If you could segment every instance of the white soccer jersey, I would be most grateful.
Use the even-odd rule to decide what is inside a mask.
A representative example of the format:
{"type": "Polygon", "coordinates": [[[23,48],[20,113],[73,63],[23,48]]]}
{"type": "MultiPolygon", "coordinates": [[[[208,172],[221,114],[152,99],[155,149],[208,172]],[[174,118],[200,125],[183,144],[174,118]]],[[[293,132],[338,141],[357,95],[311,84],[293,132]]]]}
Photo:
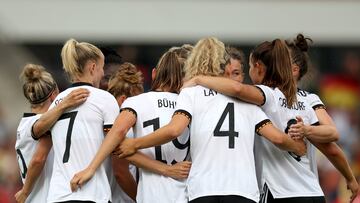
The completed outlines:
{"type": "MultiPolygon", "coordinates": [[[[314,196],[322,196],[324,195],[320,187],[317,176],[313,171],[311,160],[313,159],[313,146],[306,140],[308,152],[306,156],[299,157],[294,154],[280,149],[270,142],[268,140],[262,139],[262,152],[260,156],[262,160],[263,169],[262,170],[262,187],[266,183],[274,198],[282,198],[314,196]]],[[[292,107],[288,107],[285,97],[281,91],[277,88],[272,88],[262,85],[258,85],[259,89],[264,93],[265,101],[261,107],[276,127],[287,132],[288,128],[288,124],[295,121],[296,116],[301,116],[305,124],[317,124],[318,122],[315,112],[307,102],[307,101],[298,95],[296,103],[292,107]]]]}
{"type": "Polygon", "coordinates": [[[325,109],[326,108],[324,104],[319,97],[319,96],[313,93],[310,93],[304,90],[298,89],[298,95],[304,98],[310,105],[314,110],[321,108],[325,109]]]}
{"type": "MultiPolygon", "coordinates": [[[[157,129],[169,123],[174,112],[178,95],[174,93],[164,92],[148,92],[127,99],[122,105],[122,110],[128,110],[134,113],[137,118],[135,126],[133,127],[134,137],[139,137],[147,135],[157,129]]],[[[146,202],[168,203],[187,202],[186,193],[186,186],[185,181],[179,181],[144,170],[140,168],[139,171],[139,179],[137,197],[137,202],[141,203],[146,202]]],[[[187,157],[189,149],[189,135],[187,129],[180,137],[166,144],[141,150],[141,152],[152,158],[168,164],[173,164],[176,162],[184,161],[187,157]]]]}
{"type": "Polygon", "coordinates": [[[257,202],[259,201],[259,193],[255,170],[254,155],[253,149],[256,129],[260,129],[264,125],[270,122],[262,110],[257,106],[239,101],[230,97],[225,96],[213,90],[200,86],[182,89],[178,99],[176,114],[181,113],[191,119],[190,128],[190,155],[192,160],[192,164],[188,180],[188,192],[190,201],[200,197],[218,195],[233,195],[242,196],[257,202]]]}
{"type": "Polygon", "coordinates": [[[71,192],[70,181],[75,174],[88,166],[97,152],[104,138],[104,128],[111,127],[119,112],[119,107],[114,97],[108,92],[93,87],[89,84],[85,83],[75,83],[72,87],[65,90],[58,95],[50,108],[56,105],[73,90],[77,88],[85,88],[89,90],[90,94],[85,103],[64,113],[58,120],[51,130],[53,143],[54,155],[54,165],[52,179],[51,178],[48,200],[50,202],[57,202],[73,200],[86,201],[93,201],[99,203],[108,203],[111,199],[111,192],[106,172],[106,168],[111,167],[109,159],[105,160],[96,171],[94,175],[88,182],[75,192],[71,192]]]}
{"type": "MultiPolygon", "coordinates": [[[[311,93],[308,92],[304,90],[298,89],[298,95],[308,102],[307,103],[315,110],[320,109],[326,109],[325,105],[324,104],[318,96],[318,95],[311,93]]],[[[310,165],[312,170],[316,175],[318,178],[318,173],[316,157],[316,149],[315,147],[311,147],[310,151],[308,148],[308,153],[307,153],[310,160],[310,165]]]]}
{"type": "MultiPolygon", "coordinates": [[[[38,143],[39,142],[32,137],[32,127],[34,123],[38,120],[41,114],[25,113],[24,114],[17,129],[17,138],[15,146],[18,161],[21,174],[22,182],[25,183],[26,177],[27,169],[34,154],[37,148],[38,143]]],[[[44,203],[46,202],[50,180],[52,172],[53,158],[53,151],[51,150],[48,155],[45,165],[33,188],[26,201],[26,203],[44,203]]]]}

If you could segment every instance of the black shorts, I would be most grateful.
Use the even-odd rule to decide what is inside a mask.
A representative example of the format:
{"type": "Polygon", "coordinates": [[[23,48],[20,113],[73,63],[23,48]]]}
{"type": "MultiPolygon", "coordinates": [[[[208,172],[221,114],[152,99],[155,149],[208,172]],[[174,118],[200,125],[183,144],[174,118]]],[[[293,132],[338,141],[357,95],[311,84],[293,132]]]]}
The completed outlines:
{"type": "Polygon", "coordinates": [[[245,198],[241,196],[233,195],[226,195],[222,196],[211,196],[199,197],[189,202],[191,203],[255,203],[255,201],[245,198]]]}
{"type": "Polygon", "coordinates": [[[300,197],[282,198],[274,199],[274,198],[266,184],[265,184],[264,188],[264,192],[261,196],[260,201],[260,203],[326,203],[324,196],[305,197],[300,197]]]}
{"type": "Polygon", "coordinates": [[[59,202],[57,203],[94,203],[96,202],[90,201],[85,201],[73,200],[69,200],[71,201],[59,202]]]}

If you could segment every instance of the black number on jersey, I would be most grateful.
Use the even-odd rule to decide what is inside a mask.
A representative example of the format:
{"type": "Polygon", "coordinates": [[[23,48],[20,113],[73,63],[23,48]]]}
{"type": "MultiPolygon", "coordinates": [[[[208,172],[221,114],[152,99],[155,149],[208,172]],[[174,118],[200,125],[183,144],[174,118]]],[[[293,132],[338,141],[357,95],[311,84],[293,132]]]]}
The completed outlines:
{"type": "Polygon", "coordinates": [[[63,163],[67,163],[69,159],[70,153],[71,139],[73,127],[76,115],[77,115],[77,111],[73,111],[75,112],[70,112],[62,114],[60,118],[57,120],[70,119],[67,131],[66,140],[66,144],[65,151],[63,157],[63,163]]]}
{"type": "MultiPolygon", "coordinates": [[[[143,126],[144,128],[149,126],[152,125],[153,125],[153,131],[155,131],[160,128],[160,124],[159,117],[157,117],[157,118],[143,122],[143,126]]],[[[165,159],[164,161],[162,158],[161,145],[159,146],[155,146],[155,154],[156,160],[160,161],[166,164],[167,163],[165,159]]]]}
{"type": "MultiPolygon", "coordinates": [[[[160,121],[158,116],[157,118],[143,122],[143,126],[144,128],[152,125],[153,127],[153,131],[155,131],[160,128],[160,121]]],[[[161,145],[157,146],[155,146],[155,156],[156,160],[160,161],[166,164],[167,164],[167,161],[162,158],[162,154],[161,145]]],[[[176,148],[181,149],[185,149],[185,148],[190,146],[190,140],[189,140],[184,144],[180,143],[177,139],[174,139],[172,142],[176,148]]],[[[171,164],[175,164],[177,163],[174,159],[171,163],[171,164]]],[[[189,147],[188,150],[189,152],[189,147]]]]}
{"type": "MultiPolygon", "coordinates": [[[[291,119],[287,122],[287,126],[284,132],[287,134],[290,127],[292,125],[297,123],[296,119],[291,119]]],[[[296,161],[300,162],[301,160],[301,156],[299,156],[292,152],[288,152],[292,158],[293,157],[296,161]]]]}
{"type": "Polygon", "coordinates": [[[229,147],[230,149],[234,148],[235,141],[235,137],[238,137],[238,132],[235,131],[234,126],[234,103],[228,103],[219,120],[216,126],[214,132],[213,130],[214,136],[221,136],[219,137],[228,136],[229,138],[229,147]],[[228,114],[229,116],[229,130],[227,131],[221,131],[220,129],[224,122],[228,114]]]}
{"type": "Polygon", "coordinates": [[[20,169],[21,171],[21,175],[23,179],[25,179],[27,172],[27,168],[26,163],[22,154],[20,150],[21,149],[16,149],[16,153],[18,154],[18,158],[19,166],[20,167],[20,164],[19,159],[20,157],[22,168],[23,166],[22,170],[20,169]]]}

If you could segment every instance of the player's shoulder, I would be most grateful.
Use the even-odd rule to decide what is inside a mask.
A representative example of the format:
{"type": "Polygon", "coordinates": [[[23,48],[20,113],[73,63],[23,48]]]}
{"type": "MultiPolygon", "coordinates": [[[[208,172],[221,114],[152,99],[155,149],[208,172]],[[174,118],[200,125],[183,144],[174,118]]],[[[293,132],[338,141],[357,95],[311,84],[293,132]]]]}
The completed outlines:
{"type": "Polygon", "coordinates": [[[133,96],[126,98],[126,100],[122,103],[121,108],[132,106],[138,106],[147,105],[145,104],[149,101],[148,98],[148,93],[143,93],[135,96],[133,96]]]}
{"type": "Polygon", "coordinates": [[[304,99],[311,102],[311,101],[320,100],[319,96],[316,94],[305,90],[299,89],[298,88],[297,94],[298,98],[304,99]]]}
{"type": "MultiPolygon", "coordinates": [[[[205,93],[211,91],[215,94],[215,91],[208,88],[200,85],[195,85],[197,86],[183,88],[180,93],[180,95],[182,94],[191,95],[195,95],[193,96],[200,95],[204,95],[204,91],[205,93]]],[[[217,95],[217,92],[216,93],[217,95]]]]}

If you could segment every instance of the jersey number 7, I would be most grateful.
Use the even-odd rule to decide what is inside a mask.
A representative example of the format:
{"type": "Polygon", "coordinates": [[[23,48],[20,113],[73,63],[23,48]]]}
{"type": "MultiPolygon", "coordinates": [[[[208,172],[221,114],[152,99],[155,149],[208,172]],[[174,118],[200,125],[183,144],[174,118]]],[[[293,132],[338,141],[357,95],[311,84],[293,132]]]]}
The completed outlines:
{"type": "Polygon", "coordinates": [[[57,120],[70,119],[67,131],[66,138],[66,144],[65,151],[63,157],[63,163],[67,163],[69,159],[70,153],[71,138],[72,132],[73,127],[76,115],[77,115],[77,111],[73,111],[75,112],[70,112],[62,114],[60,118],[57,120]]]}

